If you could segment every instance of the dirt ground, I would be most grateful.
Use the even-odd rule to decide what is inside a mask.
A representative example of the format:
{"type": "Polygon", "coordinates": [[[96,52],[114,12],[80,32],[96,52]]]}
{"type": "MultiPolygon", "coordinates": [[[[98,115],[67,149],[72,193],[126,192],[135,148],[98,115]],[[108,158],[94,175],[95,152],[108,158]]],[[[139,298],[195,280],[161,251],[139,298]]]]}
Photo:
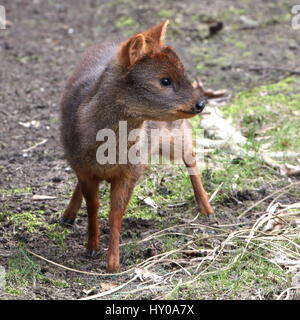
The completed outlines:
{"type": "MultiPolygon", "coordinates": [[[[289,75],[299,67],[300,33],[291,29],[290,1],[235,1],[223,1],[159,1],[119,0],[115,1],[99,0],[76,1],[72,0],[55,1],[3,0],[9,25],[6,30],[0,30],[0,81],[1,85],[0,120],[0,212],[42,212],[46,224],[55,225],[66,204],[74,184],[74,177],[63,157],[63,152],[59,140],[59,101],[65,82],[81,53],[92,44],[108,39],[119,40],[160,22],[166,18],[171,19],[167,41],[175,47],[182,58],[191,78],[200,77],[205,84],[216,89],[228,89],[233,95],[242,90],[277,81],[289,75]],[[209,33],[209,21],[221,21],[224,28],[214,35],[209,33]],[[32,201],[33,194],[55,196],[54,200],[32,201]],[[256,66],[264,66],[257,71],[256,66]]],[[[86,221],[83,209],[76,226],[68,235],[63,249],[47,235],[45,227],[40,225],[37,232],[30,232],[24,228],[19,228],[4,219],[0,220],[0,264],[8,268],[8,258],[19,250],[20,241],[29,249],[49,259],[76,269],[103,273],[105,269],[105,259],[88,260],[83,253],[86,239],[86,221]]],[[[40,262],[41,272],[51,279],[63,281],[68,278],[68,288],[58,288],[50,284],[39,284],[20,294],[9,293],[2,295],[0,299],[77,299],[83,296],[82,287],[93,287],[95,276],[81,275],[40,262]]],[[[138,218],[124,219],[122,242],[141,238],[160,229],[160,222],[138,218]]],[[[245,192],[237,195],[238,202],[224,202],[221,211],[226,213],[219,221],[234,221],[230,213],[246,198],[254,201],[262,198],[271,190],[268,185],[255,192],[245,192]]],[[[123,269],[129,266],[137,259],[147,258],[152,247],[137,250],[136,256],[123,256],[123,269]]],[[[106,248],[108,231],[107,219],[101,219],[102,244],[106,248]]],[[[165,227],[176,223],[177,215],[164,222],[165,227]]],[[[201,222],[206,223],[205,218],[200,218],[201,222]]]]}

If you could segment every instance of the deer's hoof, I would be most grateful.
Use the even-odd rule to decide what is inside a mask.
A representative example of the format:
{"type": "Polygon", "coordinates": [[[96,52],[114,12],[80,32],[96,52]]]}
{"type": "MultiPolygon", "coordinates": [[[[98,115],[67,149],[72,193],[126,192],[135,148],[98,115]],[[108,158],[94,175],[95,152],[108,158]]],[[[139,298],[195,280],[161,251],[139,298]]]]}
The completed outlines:
{"type": "Polygon", "coordinates": [[[89,258],[93,258],[97,256],[99,252],[98,250],[91,249],[87,249],[86,254],[87,257],[89,258]]]}
{"type": "Polygon", "coordinates": [[[75,219],[71,218],[62,217],[60,221],[60,224],[65,227],[70,227],[74,225],[75,221],[75,219]]]}

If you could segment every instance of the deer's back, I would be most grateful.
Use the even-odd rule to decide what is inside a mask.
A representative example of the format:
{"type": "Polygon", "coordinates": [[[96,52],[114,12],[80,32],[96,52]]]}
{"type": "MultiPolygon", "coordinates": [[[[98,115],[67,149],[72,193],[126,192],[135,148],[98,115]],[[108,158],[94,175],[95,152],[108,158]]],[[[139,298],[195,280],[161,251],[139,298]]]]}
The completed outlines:
{"type": "Polygon", "coordinates": [[[112,44],[107,45],[95,45],[86,51],[77,65],[72,75],[68,80],[60,103],[61,109],[61,138],[65,151],[65,153],[68,159],[74,158],[74,155],[80,154],[80,146],[79,142],[81,139],[81,134],[78,125],[78,112],[79,106],[93,97],[98,82],[110,62],[114,56],[117,48],[112,44]]]}

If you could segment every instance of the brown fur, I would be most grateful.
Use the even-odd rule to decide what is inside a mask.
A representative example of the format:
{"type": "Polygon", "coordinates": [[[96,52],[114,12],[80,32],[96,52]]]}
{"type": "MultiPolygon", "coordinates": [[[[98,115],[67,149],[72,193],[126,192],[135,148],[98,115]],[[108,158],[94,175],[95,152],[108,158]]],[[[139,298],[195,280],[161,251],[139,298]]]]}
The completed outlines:
{"type": "MultiPolygon", "coordinates": [[[[62,221],[67,222],[74,221],[83,199],[86,201],[88,214],[88,251],[93,254],[99,247],[98,208],[98,190],[100,181],[108,181],[111,185],[110,233],[107,263],[107,270],[113,272],[119,270],[119,247],[122,219],[135,184],[142,175],[145,169],[145,165],[121,164],[99,165],[96,160],[96,150],[102,142],[96,142],[96,135],[99,129],[109,128],[118,133],[118,123],[122,120],[127,121],[129,131],[136,128],[142,128],[146,136],[152,128],[165,128],[169,130],[171,144],[175,144],[173,133],[175,128],[182,131],[190,126],[187,120],[178,120],[192,117],[194,105],[200,98],[199,91],[193,88],[186,76],[182,63],[172,48],[163,46],[163,41],[168,21],[136,35],[116,47],[112,45],[96,46],[89,50],[75,70],[68,82],[61,101],[61,134],[67,160],[75,172],[78,180],[76,187],[70,202],[62,217],[62,221]],[[163,87],[158,80],[163,77],[168,77],[172,79],[172,87],[163,87]]],[[[213,213],[196,167],[196,163],[186,163],[187,168],[193,173],[191,179],[199,209],[204,214],[213,213]]],[[[191,136],[185,146],[189,157],[193,156],[193,143],[191,136]]],[[[163,148],[161,144],[158,150],[151,150],[155,153],[161,153],[163,148]]],[[[172,152],[170,157],[175,158],[172,152]]]]}

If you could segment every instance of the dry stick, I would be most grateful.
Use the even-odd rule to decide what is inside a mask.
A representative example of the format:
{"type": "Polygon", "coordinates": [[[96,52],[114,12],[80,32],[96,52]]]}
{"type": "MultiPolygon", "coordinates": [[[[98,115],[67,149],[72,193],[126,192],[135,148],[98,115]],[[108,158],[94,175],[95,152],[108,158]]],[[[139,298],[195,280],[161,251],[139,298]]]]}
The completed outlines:
{"type": "MultiPolygon", "coordinates": [[[[162,259],[158,261],[158,262],[162,263],[166,262],[167,263],[173,263],[177,265],[179,267],[189,276],[191,276],[191,273],[178,262],[176,260],[168,259],[162,259]]],[[[189,263],[188,261],[185,263],[189,263]]]]}
{"type": "Polygon", "coordinates": [[[270,70],[274,70],[286,72],[291,74],[300,75],[300,71],[284,68],[280,67],[268,66],[251,66],[247,68],[249,69],[247,70],[253,71],[270,70]]]}
{"type": "MultiPolygon", "coordinates": [[[[298,255],[300,255],[288,248],[284,247],[281,245],[277,243],[274,243],[274,240],[268,240],[261,237],[255,237],[255,239],[258,239],[263,242],[260,245],[250,240],[250,243],[255,246],[262,248],[270,252],[271,253],[276,254],[281,253],[285,255],[286,256],[288,256],[287,251],[291,252],[294,255],[288,255],[292,258],[294,258],[295,254],[298,255]],[[274,249],[267,247],[264,246],[266,245],[270,245],[268,246],[274,247],[274,249]]],[[[275,264],[277,267],[281,269],[280,265],[275,261],[269,259],[265,257],[261,257],[265,259],[266,259],[273,264],[275,264]]],[[[280,238],[279,238],[278,241],[282,239],[280,238]]],[[[241,238],[245,238],[243,237],[238,237],[241,238]]]]}
{"type": "Polygon", "coordinates": [[[243,212],[238,216],[239,219],[247,213],[257,206],[261,203],[278,193],[281,192],[285,191],[295,186],[300,184],[300,181],[295,182],[281,189],[277,190],[271,194],[269,195],[257,202],[249,208],[243,212]]]}
{"type": "MultiPolygon", "coordinates": [[[[210,264],[205,270],[210,266],[211,266],[214,261],[218,259],[218,257],[221,252],[214,258],[215,255],[218,248],[219,250],[220,246],[213,248],[205,257],[202,257],[201,262],[194,265],[190,266],[185,269],[189,270],[192,269],[196,267],[196,271],[197,273],[202,264],[208,260],[213,260],[210,264]]],[[[170,282],[174,275],[182,270],[178,269],[174,271],[166,274],[166,275],[170,275],[170,282]]],[[[204,239],[211,238],[215,238],[220,236],[220,235],[214,235],[216,236],[207,237],[204,239]]],[[[228,233],[224,232],[221,236],[229,235],[228,234],[228,233]]],[[[225,251],[224,248],[220,251],[224,252],[225,251]]],[[[197,260],[195,260],[195,262],[199,261],[199,259],[197,260]]],[[[184,252],[184,250],[181,250],[181,252],[184,252]]]]}
{"type": "MultiPolygon", "coordinates": [[[[214,192],[209,199],[209,202],[212,202],[214,198],[215,198],[222,186],[223,186],[224,182],[222,182],[217,188],[214,192]]],[[[188,222],[186,223],[191,223],[197,220],[198,218],[201,214],[199,211],[196,216],[192,219],[190,220],[186,220],[182,219],[182,220],[188,222]]]]}
{"type": "MultiPolygon", "coordinates": [[[[239,233],[241,232],[245,232],[245,230],[238,230],[229,234],[227,238],[222,242],[220,246],[216,247],[215,250],[219,249],[219,251],[214,257],[212,261],[204,270],[204,271],[208,269],[211,265],[212,267],[213,262],[217,260],[217,259],[224,250],[225,247],[229,241],[230,240],[239,233]]],[[[235,264],[237,260],[238,260],[241,255],[242,254],[239,254],[235,257],[234,262],[235,264]]],[[[198,271],[200,266],[203,264],[204,260],[198,265],[196,271],[198,271]]],[[[203,272],[199,274],[203,274],[203,272]]],[[[198,278],[198,277],[199,276],[195,277],[198,278]]]]}
{"type": "MultiPolygon", "coordinates": [[[[243,251],[242,256],[243,257],[251,241],[255,234],[255,232],[259,232],[259,230],[258,229],[269,220],[275,218],[273,217],[277,215],[273,215],[275,214],[270,215],[270,212],[268,212],[260,217],[254,224],[249,234],[246,245],[243,251]]],[[[272,206],[271,203],[268,207],[267,211],[271,211],[270,210],[272,206]]],[[[273,203],[275,199],[279,198],[277,197],[271,202],[273,203]]],[[[290,240],[288,239],[288,241],[292,241],[290,240]]],[[[280,197],[282,195],[281,193],[280,197]]],[[[286,189],[285,192],[287,191],[286,189]]],[[[285,239],[287,239],[286,237],[285,239]]]]}
{"type": "Polygon", "coordinates": [[[255,71],[270,70],[275,70],[289,73],[291,74],[300,75],[300,71],[293,69],[286,68],[282,67],[270,66],[252,66],[246,65],[238,64],[231,67],[237,68],[240,68],[247,69],[251,71],[255,71]]]}
{"type": "MultiPolygon", "coordinates": [[[[213,262],[215,262],[220,254],[224,251],[224,248],[229,241],[233,238],[236,237],[241,237],[237,234],[246,232],[253,231],[253,227],[252,229],[243,230],[239,230],[231,233],[227,238],[222,244],[220,247],[216,248],[218,250],[219,248],[219,252],[215,256],[210,254],[202,260],[200,264],[197,269],[199,269],[199,266],[203,264],[209,257],[214,256],[212,261],[196,278],[191,281],[185,282],[190,284],[196,281],[201,276],[208,274],[213,274],[219,271],[221,271],[220,270],[209,272],[205,272],[207,269],[213,265],[213,262]]],[[[233,262],[227,267],[224,269],[228,269],[229,267],[237,262],[241,255],[239,253],[235,258],[233,262]]],[[[181,270],[177,270],[171,275],[170,280],[176,273],[181,270]]],[[[255,231],[261,233],[265,234],[266,233],[259,231],[261,230],[257,230],[255,231]]],[[[249,236],[246,236],[245,239],[249,239],[249,236]]],[[[188,267],[187,270],[192,268],[193,267],[188,267]]],[[[266,260],[268,260],[273,263],[274,263],[274,262],[268,259],[266,260]]],[[[280,266],[278,266],[275,262],[275,265],[280,268],[280,266]]],[[[258,238],[254,236],[253,238],[258,238]]],[[[251,244],[252,242],[250,238],[250,240],[251,244]]],[[[253,244],[257,245],[258,244],[254,243],[253,244]]],[[[277,249],[278,251],[278,246],[277,249]]]]}
{"type": "MultiPolygon", "coordinates": [[[[185,283],[192,283],[196,281],[201,276],[207,274],[213,274],[219,271],[220,270],[209,272],[205,272],[208,268],[212,266],[213,264],[224,250],[225,245],[235,232],[232,232],[227,238],[221,245],[215,248],[212,252],[202,259],[202,261],[197,265],[196,272],[198,271],[200,266],[209,259],[213,258],[212,259],[212,260],[206,268],[191,281],[185,283]]],[[[233,262],[227,267],[225,268],[228,269],[232,264],[236,263],[240,255],[238,254],[235,258],[233,262]]],[[[171,273],[170,277],[170,281],[175,275],[177,273],[182,270],[175,270],[177,271],[171,273]]],[[[193,268],[195,266],[191,266],[191,267],[186,268],[186,270],[193,268]]],[[[166,296],[166,295],[162,297],[161,298],[167,297],[166,296]]]]}
{"type": "Polygon", "coordinates": [[[129,284],[134,281],[138,278],[138,275],[135,275],[132,279],[121,285],[112,289],[90,296],[79,299],[80,300],[90,300],[105,296],[113,293],[123,288],[129,284]]]}
{"type": "Polygon", "coordinates": [[[171,255],[176,252],[179,252],[186,247],[192,243],[193,243],[193,241],[189,241],[178,249],[171,250],[167,252],[157,255],[153,257],[151,257],[139,264],[138,265],[139,267],[147,269],[151,268],[154,265],[159,261],[165,259],[166,257],[171,255]],[[158,259],[154,259],[158,257],[161,256],[161,258],[157,260],[158,259]]]}
{"type": "MultiPolygon", "coordinates": [[[[255,239],[259,238],[261,241],[267,244],[268,244],[276,249],[276,251],[273,251],[269,248],[264,248],[267,250],[273,253],[277,253],[279,252],[284,253],[287,257],[287,251],[294,255],[296,255],[295,254],[300,256],[299,254],[292,250],[281,245],[277,243],[277,244],[274,243],[274,237],[272,237],[273,239],[271,240],[269,240],[263,237],[255,237],[255,239]]],[[[238,238],[243,239],[248,239],[249,236],[237,236],[238,238]]],[[[295,243],[287,238],[286,240],[289,240],[289,242],[295,245],[295,243]]],[[[280,238],[275,239],[276,240],[281,241],[285,240],[280,238]]],[[[254,245],[255,245],[259,246],[253,242],[250,239],[250,242],[254,245]]],[[[295,257],[291,255],[290,255],[290,257],[295,257]]],[[[262,246],[261,244],[260,246],[262,246]]]]}
{"type": "MultiPolygon", "coordinates": [[[[166,285],[163,287],[162,288],[161,284],[157,284],[153,285],[154,284],[147,286],[137,287],[137,288],[130,291],[124,292],[123,293],[127,295],[122,299],[126,300],[132,294],[140,291],[144,291],[148,290],[152,292],[156,290],[157,291],[163,291],[172,286],[170,285],[166,285]]],[[[135,298],[136,301],[139,298],[135,298]]]]}
{"type": "Polygon", "coordinates": [[[209,199],[209,203],[210,201],[211,203],[220,190],[224,183],[223,181],[217,188],[214,192],[209,199]]]}
{"type": "MultiPolygon", "coordinates": [[[[201,276],[210,275],[215,274],[221,271],[225,271],[230,269],[232,265],[234,265],[237,261],[239,258],[240,254],[238,254],[231,263],[227,266],[223,268],[214,271],[206,272],[203,271],[207,270],[212,264],[212,263],[193,279],[189,281],[187,281],[181,284],[181,286],[188,285],[190,285],[197,281],[201,276]]],[[[165,296],[161,297],[157,299],[163,299],[165,296]]]]}
{"type": "Polygon", "coordinates": [[[258,219],[257,219],[250,231],[247,239],[246,246],[245,246],[243,251],[241,257],[243,257],[251,241],[254,237],[256,230],[257,232],[259,227],[260,227],[266,222],[273,218],[268,214],[270,213],[267,213],[263,215],[258,219]]]}
{"type": "MultiPolygon", "coordinates": [[[[267,209],[267,212],[269,212],[272,207],[279,198],[285,194],[286,193],[282,193],[278,195],[272,200],[267,209]]],[[[277,205],[278,207],[279,203],[277,201],[277,205]]],[[[277,208],[276,206],[276,210],[277,208]]]]}
{"type": "Polygon", "coordinates": [[[226,227],[229,228],[227,227],[241,226],[245,225],[252,224],[252,221],[247,221],[249,222],[242,222],[231,224],[218,225],[218,228],[226,227]]]}
{"type": "MultiPolygon", "coordinates": [[[[278,213],[275,214],[279,214],[283,212],[287,211],[291,209],[295,209],[300,207],[294,205],[298,204],[296,203],[291,205],[290,205],[276,212],[278,213]]],[[[294,215],[300,212],[293,212],[292,215],[294,215]]]]}
{"type": "Polygon", "coordinates": [[[118,273],[109,274],[109,273],[102,274],[102,273],[89,272],[75,269],[71,268],[65,266],[52,261],[41,256],[29,250],[26,251],[30,253],[30,254],[36,257],[49,263],[59,267],[73,272],[90,275],[95,276],[118,276],[130,273],[135,269],[132,267],[129,269],[125,271],[118,273]]]}
{"type": "Polygon", "coordinates": [[[286,289],[278,296],[277,300],[280,300],[285,293],[287,293],[287,295],[285,299],[283,300],[288,300],[290,295],[290,291],[293,290],[300,290],[300,286],[294,286],[296,287],[291,287],[286,289]]]}
{"type": "MultiPolygon", "coordinates": [[[[166,230],[170,230],[175,228],[188,226],[193,222],[197,220],[200,214],[200,212],[198,212],[198,213],[192,220],[188,220],[187,223],[173,226],[169,227],[154,233],[151,235],[137,242],[138,243],[140,243],[148,241],[152,239],[158,235],[166,231],[166,230]]],[[[223,185],[224,183],[223,181],[217,188],[212,195],[209,200],[211,202],[215,197],[223,185]]],[[[209,226],[203,225],[198,225],[201,226],[209,228],[219,230],[219,228],[214,228],[209,226]]],[[[120,245],[120,246],[124,246],[129,244],[132,243],[137,243],[133,241],[132,242],[128,242],[120,245]]]]}
{"type": "Polygon", "coordinates": [[[258,294],[259,299],[262,300],[263,300],[262,296],[261,295],[262,288],[258,288],[257,292],[258,294]]]}
{"type": "MultiPolygon", "coordinates": [[[[163,235],[168,233],[162,233],[168,230],[170,230],[181,227],[192,228],[190,229],[203,227],[206,228],[220,231],[220,228],[210,226],[206,225],[198,224],[186,223],[184,224],[180,224],[172,226],[156,232],[149,236],[137,242],[136,241],[132,241],[119,245],[121,246],[119,247],[128,245],[132,243],[138,244],[144,242],[149,241],[154,238],[157,238],[157,236],[161,236],[161,234],[163,235]]],[[[191,220],[192,221],[195,219],[191,220]]],[[[105,250],[107,250],[106,248],[105,250]]]]}
{"type": "Polygon", "coordinates": [[[47,139],[44,139],[40,142],[39,142],[32,146],[28,148],[22,150],[22,152],[28,152],[36,148],[41,145],[46,143],[47,141],[47,139]]]}
{"type": "Polygon", "coordinates": [[[168,298],[167,297],[171,296],[173,293],[174,292],[182,285],[182,278],[180,278],[178,282],[173,289],[161,298],[160,299],[160,300],[164,300],[168,298]]]}
{"type": "MultiPolygon", "coordinates": [[[[167,252],[159,254],[155,256],[149,258],[137,265],[138,266],[147,269],[151,268],[151,267],[160,262],[160,260],[162,260],[171,255],[175,253],[182,252],[183,252],[185,247],[190,246],[188,245],[193,244],[193,241],[189,241],[189,242],[185,244],[181,247],[177,249],[171,250],[167,252]],[[160,259],[156,259],[159,257],[160,257],[160,259]]],[[[205,237],[205,239],[210,238],[215,238],[221,235],[215,235],[213,236],[205,237]]],[[[191,269],[193,266],[189,267],[185,269],[191,269]]],[[[220,236],[222,236],[229,233],[225,233],[220,236]]],[[[213,249],[214,252],[217,249],[213,249]]]]}

